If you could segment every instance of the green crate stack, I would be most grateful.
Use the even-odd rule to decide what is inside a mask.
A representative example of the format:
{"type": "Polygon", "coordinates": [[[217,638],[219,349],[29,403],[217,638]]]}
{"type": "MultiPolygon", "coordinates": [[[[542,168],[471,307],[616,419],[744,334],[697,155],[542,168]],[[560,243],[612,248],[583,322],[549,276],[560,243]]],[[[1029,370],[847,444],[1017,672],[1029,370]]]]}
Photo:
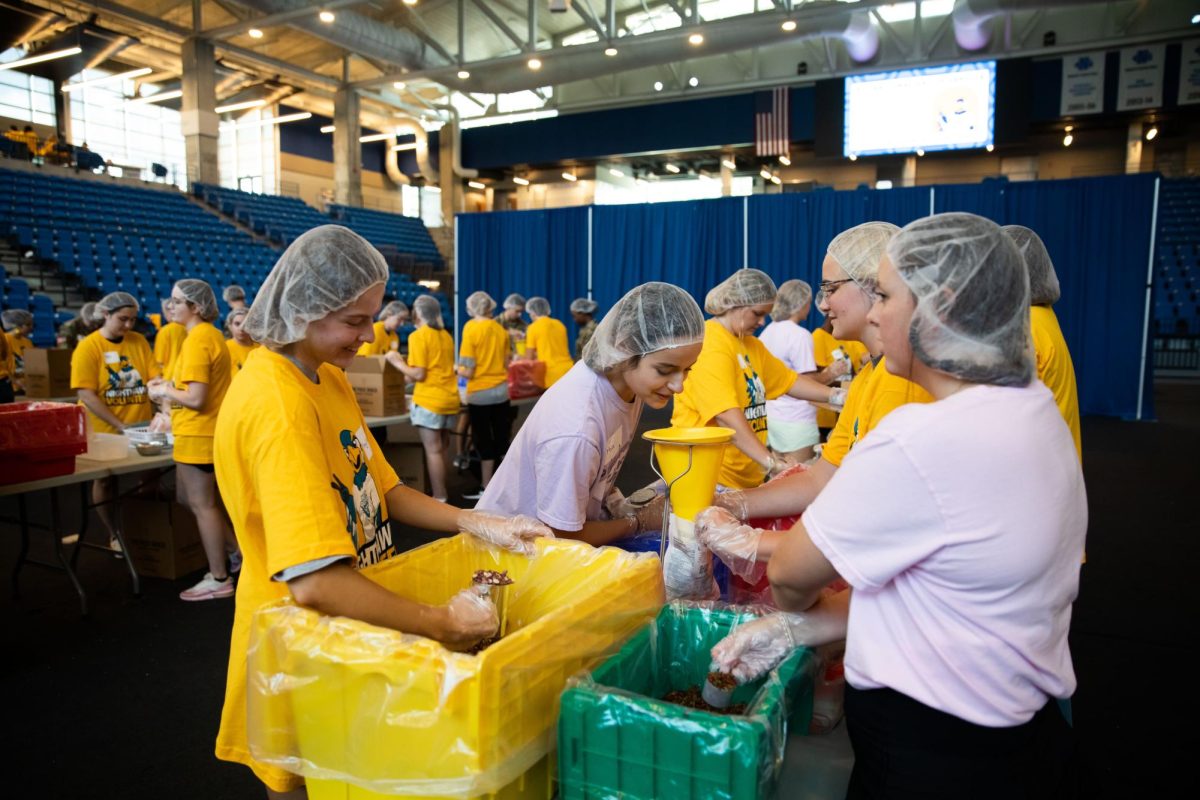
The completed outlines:
{"type": "Polygon", "coordinates": [[[558,729],[559,789],[560,800],[595,800],[618,797],[624,800],[753,800],[771,795],[779,772],[788,730],[806,734],[811,719],[814,679],[819,661],[812,650],[800,647],[769,675],[736,689],[731,702],[748,704],[744,715],[720,715],[659,700],[670,691],[702,685],[710,668],[710,649],[737,625],[755,616],[746,610],[673,603],[664,607],[654,622],[641,630],[617,653],[589,674],[569,685],[562,697],[558,729]]]}

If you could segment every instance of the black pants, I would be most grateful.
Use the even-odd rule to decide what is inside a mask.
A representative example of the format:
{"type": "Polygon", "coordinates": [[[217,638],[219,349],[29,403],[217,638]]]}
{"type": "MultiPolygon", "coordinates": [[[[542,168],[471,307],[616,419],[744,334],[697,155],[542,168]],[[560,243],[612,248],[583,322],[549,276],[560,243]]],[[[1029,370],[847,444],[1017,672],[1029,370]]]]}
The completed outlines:
{"type": "Polygon", "coordinates": [[[15,401],[13,384],[9,378],[0,379],[0,403],[11,403],[15,401]]]}
{"type": "Polygon", "coordinates": [[[861,690],[845,685],[845,714],[855,759],[847,795],[848,800],[871,798],[945,798],[949,800],[1077,798],[1078,786],[1074,735],[1052,699],[1026,724],[1007,728],[982,727],[929,707],[891,689],[861,690]]]}
{"type": "Polygon", "coordinates": [[[500,403],[488,405],[467,405],[473,440],[482,460],[497,460],[503,457],[508,448],[512,422],[510,402],[506,400],[500,403]]]}

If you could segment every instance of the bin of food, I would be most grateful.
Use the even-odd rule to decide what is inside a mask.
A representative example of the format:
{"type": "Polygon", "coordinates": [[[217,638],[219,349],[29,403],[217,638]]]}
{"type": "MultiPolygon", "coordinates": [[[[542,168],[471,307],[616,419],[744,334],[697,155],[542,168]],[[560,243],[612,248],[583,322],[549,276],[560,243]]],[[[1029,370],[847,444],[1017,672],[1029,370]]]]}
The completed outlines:
{"type": "Polygon", "coordinates": [[[86,452],[88,443],[86,418],[84,407],[74,404],[47,402],[0,403],[0,453],[5,454],[0,460],[0,484],[20,483],[74,473],[75,457],[86,452]]]}

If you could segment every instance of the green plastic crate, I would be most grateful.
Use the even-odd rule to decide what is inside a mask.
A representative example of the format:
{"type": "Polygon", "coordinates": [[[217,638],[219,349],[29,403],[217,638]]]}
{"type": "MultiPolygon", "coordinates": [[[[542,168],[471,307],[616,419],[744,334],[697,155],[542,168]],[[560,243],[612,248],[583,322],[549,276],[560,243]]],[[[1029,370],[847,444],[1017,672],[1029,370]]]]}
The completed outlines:
{"type": "Polygon", "coordinates": [[[814,651],[801,647],[768,675],[735,691],[732,703],[748,703],[745,716],[726,716],[688,708],[658,700],[668,692],[703,684],[710,664],[710,649],[738,624],[756,616],[751,610],[674,602],[664,607],[654,622],[638,632],[624,647],[592,672],[571,681],[562,697],[558,729],[559,789],[560,800],[598,800],[605,797],[626,800],[717,800],[748,800],[771,796],[781,766],[788,729],[806,733],[811,719],[814,678],[819,664],[814,651]]]}

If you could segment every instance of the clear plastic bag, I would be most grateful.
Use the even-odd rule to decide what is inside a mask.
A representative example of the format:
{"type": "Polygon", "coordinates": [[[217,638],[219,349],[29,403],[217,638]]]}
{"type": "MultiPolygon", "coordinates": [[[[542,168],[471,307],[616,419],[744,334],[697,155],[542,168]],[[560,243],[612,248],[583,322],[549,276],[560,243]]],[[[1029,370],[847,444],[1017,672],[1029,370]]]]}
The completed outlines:
{"type": "Polygon", "coordinates": [[[713,559],[711,554],[699,541],[695,534],[694,522],[672,514],[669,520],[668,544],[663,561],[664,584],[668,600],[714,600],[720,597],[720,590],[713,574],[713,559]]]}

